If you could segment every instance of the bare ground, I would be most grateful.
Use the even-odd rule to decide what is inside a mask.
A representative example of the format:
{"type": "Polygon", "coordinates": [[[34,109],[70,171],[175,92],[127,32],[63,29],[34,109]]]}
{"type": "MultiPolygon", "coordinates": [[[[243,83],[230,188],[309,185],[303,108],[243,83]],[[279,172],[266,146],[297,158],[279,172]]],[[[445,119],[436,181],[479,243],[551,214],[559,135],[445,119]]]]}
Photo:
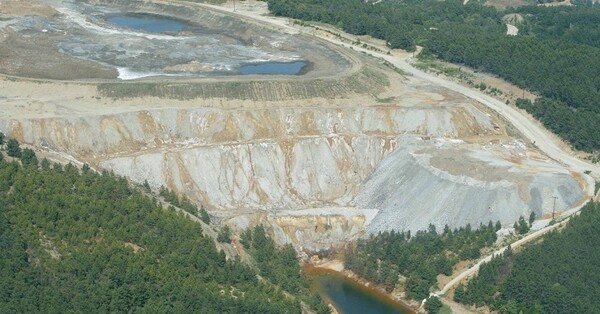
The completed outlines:
{"type": "Polygon", "coordinates": [[[60,52],[52,43],[54,35],[45,33],[28,35],[24,36],[14,32],[6,31],[0,34],[0,73],[12,76],[30,77],[44,79],[65,80],[88,79],[92,78],[99,79],[117,79],[117,70],[94,62],[74,58],[60,52]]]}
{"type": "MultiPolygon", "coordinates": [[[[117,78],[116,64],[122,64],[114,60],[128,60],[128,52],[120,46],[103,42],[111,39],[106,32],[113,34],[111,26],[102,26],[101,19],[92,23],[89,15],[82,15],[80,7],[58,8],[60,12],[47,5],[36,4],[28,1],[0,1],[0,73],[11,76],[59,80],[104,80],[117,78]],[[74,40],[83,49],[95,49],[92,58],[79,58],[80,51],[73,54],[71,46],[65,44],[74,40]],[[102,46],[93,46],[94,39],[101,40],[102,46]]],[[[128,2],[105,0],[93,1],[95,5],[113,6],[117,10],[143,12],[151,14],[160,14],[187,21],[192,25],[216,36],[223,44],[237,45],[251,51],[268,55],[276,54],[280,57],[296,56],[307,62],[309,70],[298,76],[253,75],[235,79],[229,73],[217,80],[256,81],[290,79],[301,80],[344,76],[357,72],[361,64],[356,57],[319,39],[294,32],[281,36],[277,27],[245,18],[237,19],[213,9],[207,10],[190,2],[162,1],[147,2],[137,1],[128,2]]],[[[194,56],[200,59],[181,64],[181,57],[175,57],[169,65],[170,56],[178,52],[165,52],[165,46],[157,41],[146,39],[143,43],[145,52],[135,58],[145,68],[152,69],[152,64],[157,60],[150,58],[160,56],[161,66],[156,70],[179,71],[186,70],[191,76],[183,76],[179,82],[186,81],[199,71],[210,76],[213,67],[203,63],[204,58],[211,55],[210,46],[203,48],[204,54],[194,56]]],[[[165,81],[164,77],[157,77],[145,81],[159,80],[165,81]]],[[[135,34],[132,38],[140,38],[141,34],[135,34]]]]}
{"type": "Polygon", "coordinates": [[[34,3],[30,1],[24,0],[5,0],[0,3],[0,16],[5,15],[12,16],[16,16],[37,15],[49,17],[56,15],[58,12],[53,8],[51,6],[34,3]]]}

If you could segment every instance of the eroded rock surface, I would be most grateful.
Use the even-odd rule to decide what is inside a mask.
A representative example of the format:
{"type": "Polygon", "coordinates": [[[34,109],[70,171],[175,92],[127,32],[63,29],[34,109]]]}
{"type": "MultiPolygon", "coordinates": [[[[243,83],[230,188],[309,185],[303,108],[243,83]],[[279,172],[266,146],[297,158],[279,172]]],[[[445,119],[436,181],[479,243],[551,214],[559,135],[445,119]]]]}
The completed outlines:
{"type": "Polygon", "coordinates": [[[81,114],[45,113],[41,119],[34,116],[44,105],[35,106],[23,112],[23,118],[4,117],[0,122],[0,129],[25,142],[67,153],[98,168],[107,169],[141,183],[148,181],[153,188],[165,186],[207,206],[214,215],[229,219],[231,223],[244,227],[236,216],[243,214],[270,224],[277,240],[313,249],[321,249],[367,232],[387,230],[420,230],[432,223],[439,228],[499,220],[509,224],[532,210],[539,216],[552,210],[552,196],[557,196],[557,209],[563,210],[580,202],[585,196],[583,180],[507,135],[500,121],[462,97],[410,79],[391,101],[384,103],[363,98],[359,105],[351,99],[333,101],[313,99],[278,107],[235,108],[231,105],[206,106],[206,101],[196,108],[193,101],[161,104],[159,100],[146,101],[144,110],[135,106],[134,100],[121,100],[120,113],[101,112],[96,108],[79,107],[81,114]],[[372,210],[377,213],[366,220],[365,210],[372,210]]]}
{"type": "Polygon", "coordinates": [[[427,141],[408,139],[400,143],[400,147],[379,164],[378,168],[366,181],[357,198],[359,207],[380,209],[379,214],[367,228],[370,233],[392,229],[417,231],[426,229],[431,222],[441,231],[445,226],[463,226],[468,223],[475,227],[482,223],[499,221],[509,225],[521,216],[528,217],[532,211],[538,216],[551,213],[554,208],[554,196],[557,210],[562,211],[582,201],[586,194],[581,188],[587,183],[552,161],[536,156],[519,141],[513,140],[488,144],[484,147],[442,139],[427,141]]]}
{"type": "MultiPolygon", "coordinates": [[[[363,56],[347,51],[341,54],[329,46],[325,57],[313,56],[305,48],[303,58],[324,65],[301,78],[271,80],[263,77],[169,81],[155,80],[127,83],[117,81],[82,83],[0,79],[0,131],[25,143],[125,176],[138,183],[148,182],[155,189],[165,186],[208,208],[212,215],[224,222],[243,228],[262,223],[269,225],[275,239],[312,250],[327,248],[367,233],[393,229],[417,231],[429,225],[459,227],[469,223],[475,227],[490,220],[509,224],[533,211],[539,216],[552,212],[556,198],[556,211],[563,211],[580,203],[589,196],[590,185],[582,174],[572,173],[507,132],[505,123],[476,103],[450,91],[401,74],[363,56]]],[[[260,26],[253,25],[252,29],[242,29],[238,37],[247,42],[261,33],[260,26]]],[[[179,59],[176,64],[156,64],[160,68],[182,65],[208,69],[207,65],[179,59]]],[[[24,35],[12,26],[4,41],[24,35]]],[[[219,15],[218,23],[236,24],[236,18],[219,15]]],[[[45,19],[61,17],[58,10],[37,15],[45,19]]],[[[262,44],[281,35],[270,29],[262,44]]],[[[191,20],[187,9],[173,13],[191,20]]],[[[63,54],[52,66],[69,61],[63,54]]],[[[299,46],[306,38],[288,38],[299,46]]],[[[49,38],[44,44],[54,45],[58,39],[49,38]]],[[[48,33],[40,31],[33,36],[40,39],[48,33]]],[[[24,64],[16,56],[11,65],[24,64]]],[[[158,9],[149,5],[144,7],[154,13],[158,9]]],[[[268,51],[277,52],[278,48],[270,45],[268,51]]],[[[15,14],[10,23],[22,18],[15,14]]],[[[87,26],[85,18],[77,27],[87,26]]]]}
{"type": "Polygon", "coordinates": [[[345,107],[328,107],[315,102],[315,106],[297,108],[226,110],[217,108],[144,110],[110,115],[39,119],[15,120],[9,123],[14,132],[21,133],[25,142],[46,145],[54,150],[63,151],[139,182],[146,180],[154,187],[167,186],[213,208],[233,210],[240,209],[272,210],[351,205],[363,181],[396,146],[396,136],[407,133],[434,136],[458,136],[454,116],[468,114],[468,125],[476,126],[473,130],[494,133],[490,118],[468,103],[458,103],[415,108],[392,105],[376,105],[345,107]]]}

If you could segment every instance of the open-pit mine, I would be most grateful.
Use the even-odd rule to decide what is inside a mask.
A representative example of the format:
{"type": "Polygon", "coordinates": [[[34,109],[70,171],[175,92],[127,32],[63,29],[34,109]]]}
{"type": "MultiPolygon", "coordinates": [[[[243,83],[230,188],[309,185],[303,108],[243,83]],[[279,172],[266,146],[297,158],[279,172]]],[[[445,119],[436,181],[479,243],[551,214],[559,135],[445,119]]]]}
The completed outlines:
{"type": "Polygon", "coordinates": [[[325,42],[309,34],[288,32],[261,22],[212,10],[196,3],[171,1],[7,1],[0,2],[0,132],[42,151],[49,158],[85,163],[98,170],[108,170],[141,184],[147,181],[154,190],[164,186],[207,208],[217,220],[242,229],[263,222],[279,243],[291,242],[299,249],[318,250],[382,230],[422,230],[430,225],[456,227],[498,221],[508,225],[532,212],[539,216],[571,209],[590,197],[590,183],[585,174],[574,172],[543,154],[492,111],[477,102],[449,90],[394,69],[386,63],[353,50],[325,42]]]}

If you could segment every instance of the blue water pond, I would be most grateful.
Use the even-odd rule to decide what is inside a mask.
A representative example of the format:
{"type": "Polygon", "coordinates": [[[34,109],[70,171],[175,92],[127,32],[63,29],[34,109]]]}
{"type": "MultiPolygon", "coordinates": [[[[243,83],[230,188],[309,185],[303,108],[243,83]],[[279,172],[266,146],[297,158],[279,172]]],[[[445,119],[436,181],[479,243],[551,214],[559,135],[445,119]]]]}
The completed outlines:
{"type": "Polygon", "coordinates": [[[108,22],[131,29],[149,32],[160,33],[169,32],[173,33],[180,32],[189,25],[183,21],[166,17],[142,14],[131,14],[112,16],[107,19],[108,22]]]}
{"type": "MultiPolygon", "coordinates": [[[[125,13],[123,14],[110,16],[106,18],[107,21],[118,26],[140,31],[156,33],[177,33],[182,31],[187,28],[194,33],[194,27],[190,28],[189,24],[182,20],[163,16],[149,14],[135,13],[125,13]]],[[[278,75],[299,75],[306,65],[306,61],[294,61],[292,62],[270,62],[247,64],[241,66],[239,72],[241,75],[259,74],[278,75]]]]}
{"type": "Polygon", "coordinates": [[[320,275],[315,278],[318,288],[323,295],[333,303],[336,309],[343,314],[402,314],[406,313],[400,307],[389,300],[383,300],[380,296],[367,292],[355,284],[340,276],[324,275],[320,275]]]}
{"type": "Polygon", "coordinates": [[[296,61],[294,62],[268,62],[256,64],[250,64],[242,66],[240,69],[241,74],[247,75],[250,74],[270,74],[293,75],[298,75],[306,65],[306,62],[302,61],[296,61]]]}

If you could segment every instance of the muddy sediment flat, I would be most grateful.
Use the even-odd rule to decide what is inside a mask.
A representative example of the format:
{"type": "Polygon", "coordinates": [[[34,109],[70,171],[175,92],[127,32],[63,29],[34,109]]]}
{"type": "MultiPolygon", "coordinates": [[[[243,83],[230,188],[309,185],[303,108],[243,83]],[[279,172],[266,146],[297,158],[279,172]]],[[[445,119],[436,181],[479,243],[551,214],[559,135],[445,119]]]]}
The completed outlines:
{"type": "Polygon", "coordinates": [[[145,77],[194,78],[246,75],[248,66],[262,66],[262,70],[249,74],[262,75],[273,74],[287,76],[299,75],[305,78],[336,75],[348,71],[353,65],[333,48],[304,36],[284,33],[228,15],[184,4],[165,4],[136,1],[128,2],[96,2],[92,3],[76,1],[21,2],[22,7],[42,6],[48,10],[34,10],[28,15],[20,15],[13,2],[9,1],[10,5],[2,3],[0,9],[4,13],[0,22],[0,54],[4,50],[3,57],[0,63],[0,73],[21,77],[70,80],[85,79],[133,79],[145,77]],[[312,65],[295,71],[281,70],[287,65],[300,62],[312,65]]]}

